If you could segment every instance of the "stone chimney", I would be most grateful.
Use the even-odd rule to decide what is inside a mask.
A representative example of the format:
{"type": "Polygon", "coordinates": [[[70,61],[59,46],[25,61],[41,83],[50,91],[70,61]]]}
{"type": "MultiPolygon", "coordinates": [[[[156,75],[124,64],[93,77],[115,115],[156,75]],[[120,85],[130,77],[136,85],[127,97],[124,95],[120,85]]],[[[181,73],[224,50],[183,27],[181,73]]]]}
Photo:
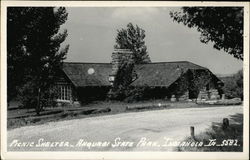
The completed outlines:
{"type": "Polygon", "coordinates": [[[110,75],[109,76],[109,80],[112,85],[113,85],[114,80],[120,65],[123,60],[127,60],[129,61],[132,57],[132,51],[129,49],[115,49],[112,54],[112,63],[111,61],[112,67],[112,71],[110,75]]]}

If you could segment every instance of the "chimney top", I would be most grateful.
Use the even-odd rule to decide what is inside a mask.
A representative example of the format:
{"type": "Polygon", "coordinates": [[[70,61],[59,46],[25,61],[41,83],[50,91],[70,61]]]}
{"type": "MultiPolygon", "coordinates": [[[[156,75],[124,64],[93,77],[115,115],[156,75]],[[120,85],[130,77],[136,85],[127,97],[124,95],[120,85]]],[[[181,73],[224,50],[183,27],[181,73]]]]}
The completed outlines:
{"type": "Polygon", "coordinates": [[[133,52],[129,49],[114,49],[113,53],[131,53],[133,52]]]}
{"type": "Polygon", "coordinates": [[[132,58],[132,56],[133,52],[129,49],[114,49],[113,53],[112,54],[112,71],[109,77],[109,80],[112,85],[113,85],[113,83],[115,79],[115,77],[118,71],[119,67],[120,66],[122,61],[124,60],[128,60],[132,58]]]}

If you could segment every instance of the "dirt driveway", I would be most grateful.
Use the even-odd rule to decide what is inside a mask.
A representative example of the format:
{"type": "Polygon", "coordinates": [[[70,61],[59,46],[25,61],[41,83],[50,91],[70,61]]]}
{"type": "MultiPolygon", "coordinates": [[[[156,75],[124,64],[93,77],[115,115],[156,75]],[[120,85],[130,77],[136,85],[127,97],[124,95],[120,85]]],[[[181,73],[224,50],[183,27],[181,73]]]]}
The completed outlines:
{"type": "Polygon", "coordinates": [[[221,122],[222,118],[239,113],[243,113],[243,109],[242,106],[227,106],[223,107],[195,108],[161,110],[129,113],[87,118],[56,122],[53,122],[36,126],[29,126],[15,129],[8,131],[8,151],[36,151],[41,150],[51,151],[55,150],[63,151],[67,150],[78,151],[170,151],[175,147],[165,146],[166,141],[179,141],[190,135],[190,126],[195,126],[195,135],[211,126],[211,122],[221,122]]]}

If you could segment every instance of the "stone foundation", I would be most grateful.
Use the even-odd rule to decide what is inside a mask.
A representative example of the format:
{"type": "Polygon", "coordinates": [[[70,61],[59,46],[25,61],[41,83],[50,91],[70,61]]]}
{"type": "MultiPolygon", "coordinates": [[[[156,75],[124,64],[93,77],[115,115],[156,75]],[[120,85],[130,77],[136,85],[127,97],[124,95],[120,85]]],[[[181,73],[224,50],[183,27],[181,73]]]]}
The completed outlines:
{"type": "Polygon", "coordinates": [[[209,99],[208,94],[208,92],[203,90],[202,89],[199,93],[198,97],[196,98],[199,99],[209,99]]]}
{"type": "Polygon", "coordinates": [[[176,100],[176,99],[175,95],[172,95],[170,100],[171,102],[175,102],[176,100]]]}
{"type": "Polygon", "coordinates": [[[205,99],[206,100],[210,99],[211,100],[215,100],[220,99],[220,96],[217,89],[209,89],[211,90],[206,91],[208,90],[202,90],[200,91],[198,96],[197,99],[200,100],[205,99]]]}
{"type": "Polygon", "coordinates": [[[220,96],[217,89],[210,89],[209,92],[210,97],[208,97],[212,100],[215,100],[220,99],[220,96]]]}

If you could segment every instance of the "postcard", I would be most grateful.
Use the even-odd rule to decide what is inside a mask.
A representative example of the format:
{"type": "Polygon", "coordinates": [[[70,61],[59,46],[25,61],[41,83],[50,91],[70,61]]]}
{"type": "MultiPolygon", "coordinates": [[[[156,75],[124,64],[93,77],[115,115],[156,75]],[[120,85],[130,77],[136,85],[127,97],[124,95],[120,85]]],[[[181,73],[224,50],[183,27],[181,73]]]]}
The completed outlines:
{"type": "Polygon", "coordinates": [[[249,151],[249,2],[198,2],[98,1],[1,1],[1,157],[6,160],[13,159],[202,159],[248,159],[249,151]]]}

